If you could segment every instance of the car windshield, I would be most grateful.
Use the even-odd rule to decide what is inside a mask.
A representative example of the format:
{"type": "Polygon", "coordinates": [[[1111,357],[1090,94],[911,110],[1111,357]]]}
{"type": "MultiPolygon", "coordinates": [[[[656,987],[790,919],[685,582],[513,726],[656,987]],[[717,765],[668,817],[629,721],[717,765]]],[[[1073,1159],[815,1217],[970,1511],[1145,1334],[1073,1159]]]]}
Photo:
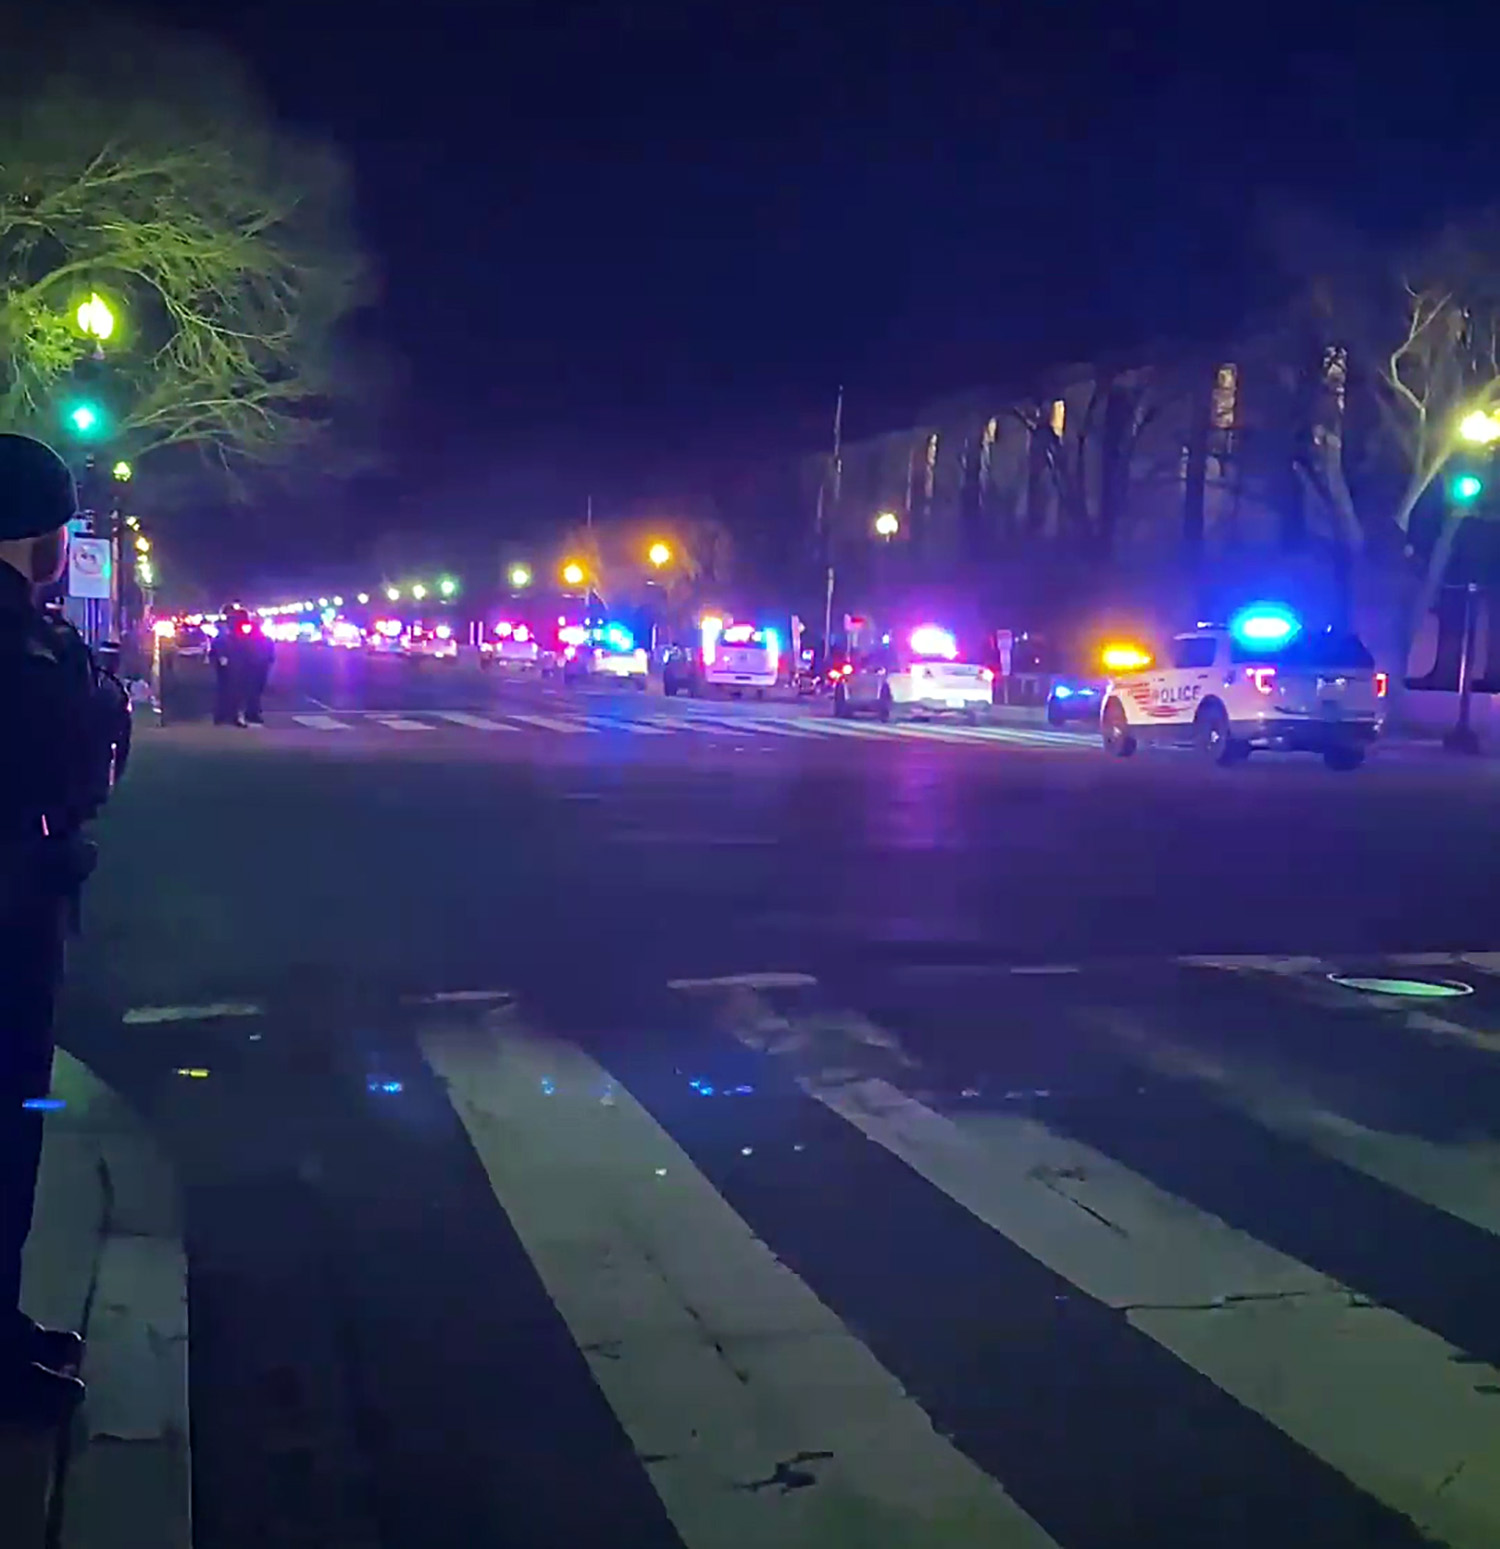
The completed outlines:
{"type": "Polygon", "coordinates": [[[1288,669],[1305,668],[1313,669],[1336,668],[1368,670],[1374,666],[1373,658],[1364,643],[1353,633],[1333,630],[1300,633],[1281,649],[1269,651],[1263,647],[1256,649],[1236,644],[1233,653],[1235,663],[1273,662],[1288,669]]]}

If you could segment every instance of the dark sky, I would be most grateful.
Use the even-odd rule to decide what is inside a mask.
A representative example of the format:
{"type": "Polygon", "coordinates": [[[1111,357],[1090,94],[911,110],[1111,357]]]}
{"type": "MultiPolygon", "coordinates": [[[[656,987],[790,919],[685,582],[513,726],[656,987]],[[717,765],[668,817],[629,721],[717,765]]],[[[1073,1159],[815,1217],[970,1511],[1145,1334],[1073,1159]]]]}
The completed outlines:
{"type": "Polygon", "coordinates": [[[1457,6],[1429,5],[1383,21],[1376,5],[1052,5],[621,3],[359,3],[279,0],[213,9],[179,0],[150,10],[218,32],[247,55],[281,112],[338,140],[354,164],[364,236],[384,273],[380,333],[407,362],[408,383],[389,447],[398,484],[411,490],[478,477],[487,466],[558,453],[620,494],[717,455],[821,437],[837,382],[849,384],[851,429],[898,423],[926,397],[1144,332],[1201,327],[1233,312],[1256,287],[1255,209],[1268,194],[1287,194],[1387,232],[1496,195],[1489,79],[1494,39],[1457,6]]]}

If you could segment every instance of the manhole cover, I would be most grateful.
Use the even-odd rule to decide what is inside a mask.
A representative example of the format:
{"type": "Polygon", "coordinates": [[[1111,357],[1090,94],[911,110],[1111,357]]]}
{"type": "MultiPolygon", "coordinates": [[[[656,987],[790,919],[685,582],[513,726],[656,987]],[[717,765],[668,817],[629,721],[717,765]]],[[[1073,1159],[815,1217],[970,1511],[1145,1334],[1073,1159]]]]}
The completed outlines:
{"type": "Polygon", "coordinates": [[[1328,978],[1334,983],[1346,988],[1369,993],[1395,997],[1420,998],[1453,998],[1473,994],[1473,986],[1462,981],[1375,977],[1351,975],[1329,974],[1328,978]]]}

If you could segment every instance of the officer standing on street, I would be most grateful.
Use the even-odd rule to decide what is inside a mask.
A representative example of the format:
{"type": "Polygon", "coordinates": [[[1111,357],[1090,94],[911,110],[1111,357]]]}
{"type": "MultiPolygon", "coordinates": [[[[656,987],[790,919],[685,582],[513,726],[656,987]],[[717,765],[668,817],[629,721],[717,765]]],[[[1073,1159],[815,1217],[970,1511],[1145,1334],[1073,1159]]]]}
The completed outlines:
{"type": "Polygon", "coordinates": [[[64,940],[95,855],[81,828],[102,806],[129,750],[129,704],[117,681],[102,671],[75,629],[35,604],[35,589],[57,581],[66,563],[68,524],[76,513],[76,488],[65,464],[50,448],[28,437],[0,434],[0,1419],[51,1425],[65,1418],[84,1391],[76,1375],[83,1345],[77,1333],[40,1328],[20,1311],[22,1249],[29,1233],[41,1151],[44,1104],[52,1077],[54,1004],[63,968],[64,940]]]}

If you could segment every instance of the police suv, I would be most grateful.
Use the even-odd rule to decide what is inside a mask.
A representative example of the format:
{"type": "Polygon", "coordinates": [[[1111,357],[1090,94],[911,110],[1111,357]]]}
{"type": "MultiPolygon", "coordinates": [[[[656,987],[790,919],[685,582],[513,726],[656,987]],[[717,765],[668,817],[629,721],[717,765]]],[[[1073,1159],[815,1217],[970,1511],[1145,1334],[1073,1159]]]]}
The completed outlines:
{"type": "Polygon", "coordinates": [[[1357,769],[1380,732],[1387,681],[1358,637],[1341,629],[1306,630],[1294,613],[1272,605],[1262,605],[1240,612],[1227,628],[1203,626],[1172,639],[1164,661],[1110,680],[1100,714],[1104,749],[1118,757],[1129,757],[1143,741],[1192,746],[1217,765],[1242,762],[1256,748],[1319,753],[1334,770],[1357,769]]]}

